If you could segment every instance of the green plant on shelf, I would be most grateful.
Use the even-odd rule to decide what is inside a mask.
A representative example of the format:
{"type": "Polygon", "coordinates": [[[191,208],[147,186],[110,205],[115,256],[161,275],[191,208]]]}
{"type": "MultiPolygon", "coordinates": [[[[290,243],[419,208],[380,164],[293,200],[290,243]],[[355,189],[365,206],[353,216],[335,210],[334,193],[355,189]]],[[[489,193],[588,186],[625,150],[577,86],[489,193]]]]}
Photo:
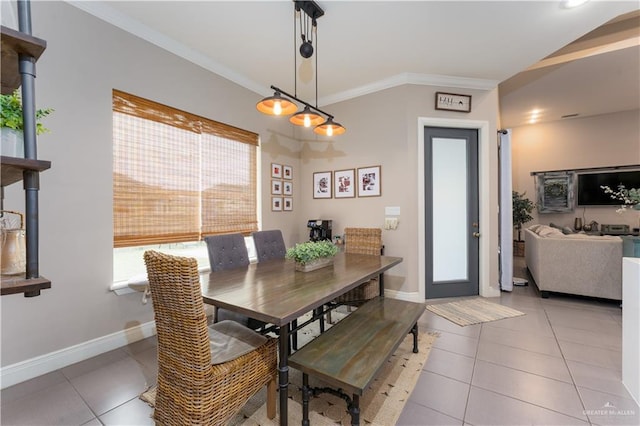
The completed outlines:
{"type": "Polygon", "coordinates": [[[336,256],[338,249],[332,242],[326,240],[321,241],[309,242],[295,244],[297,245],[288,249],[286,253],[286,258],[292,259],[298,263],[303,265],[317,259],[336,256]]]}
{"type": "MultiPolygon", "coordinates": [[[[23,131],[24,127],[22,102],[20,93],[17,88],[13,93],[0,95],[0,103],[1,107],[0,120],[0,127],[9,128],[18,131],[23,131]]],[[[49,108],[37,109],[35,114],[36,122],[36,134],[38,135],[51,131],[47,128],[39,121],[52,113],[55,109],[49,108]]]]}

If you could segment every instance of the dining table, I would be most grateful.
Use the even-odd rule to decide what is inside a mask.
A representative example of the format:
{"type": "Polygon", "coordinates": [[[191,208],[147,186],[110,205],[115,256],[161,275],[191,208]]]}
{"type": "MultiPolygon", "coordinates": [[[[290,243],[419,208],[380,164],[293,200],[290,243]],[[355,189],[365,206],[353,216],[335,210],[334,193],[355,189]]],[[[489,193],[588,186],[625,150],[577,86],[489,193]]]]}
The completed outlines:
{"type": "MultiPolygon", "coordinates": [[[[275,259],[251,264],[246,268],[240,268],[202,274],[201,279],[203,299],[205,303],[229,310],[277,326],[279,358],[278,374],[280,425],[287,425],[288,415],[288,397],[289,375],[288,358],[290,349],[289,338],[292,322],[307,313],[322,307],[335,299],[339,296],[379,275],[402,262],[402,257],[366,255],[339,252],[335,257],[332,265],[307,272],[297,271],[293,259],[275,259]]],[[[382,279],[380,285],[380,295],[385,296],[382,279]]]]}

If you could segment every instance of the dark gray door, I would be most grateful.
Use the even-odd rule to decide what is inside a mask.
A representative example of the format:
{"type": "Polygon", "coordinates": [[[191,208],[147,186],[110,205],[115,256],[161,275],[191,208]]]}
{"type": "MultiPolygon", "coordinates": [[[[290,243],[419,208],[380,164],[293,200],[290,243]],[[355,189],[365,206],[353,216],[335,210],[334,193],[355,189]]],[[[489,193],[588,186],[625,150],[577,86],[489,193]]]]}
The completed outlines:
{"type": "Polygon", "coordinates": [[[479,220],[478,173],[478,129],[425,127],[425,222],[425,275],[426,281],[425,295],[427,299],[458,296],[479,295],[479,241],[480,235],[479,220]]]}

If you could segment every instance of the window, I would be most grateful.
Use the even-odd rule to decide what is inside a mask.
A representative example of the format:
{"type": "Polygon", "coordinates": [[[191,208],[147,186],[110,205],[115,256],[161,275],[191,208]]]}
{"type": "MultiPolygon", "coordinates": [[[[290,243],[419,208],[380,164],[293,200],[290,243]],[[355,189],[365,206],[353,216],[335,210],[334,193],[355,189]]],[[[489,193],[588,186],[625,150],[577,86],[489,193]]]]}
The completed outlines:
{"type": "Polygon", "coordinates": [[[113,202],[114,224],[114,282],[128,279],[133,273],[144,273],[143,250],[152,247],[165,248],[167,252],[185,251],[206,262],[206,249],[201,241],[207,235],[238,232],[248,234],[257,229],[257,158],[258,136],[259,135],[113,89],[113,202]]]}

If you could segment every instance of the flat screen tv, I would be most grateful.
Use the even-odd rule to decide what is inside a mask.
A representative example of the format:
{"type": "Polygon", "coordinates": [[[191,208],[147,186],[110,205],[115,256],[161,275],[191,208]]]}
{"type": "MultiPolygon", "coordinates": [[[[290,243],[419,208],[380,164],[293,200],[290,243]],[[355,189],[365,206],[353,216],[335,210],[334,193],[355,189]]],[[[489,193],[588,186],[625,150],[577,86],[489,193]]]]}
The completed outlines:
{"type": "Polygon", "coordinates": [[[620,183],[628,189],[635,188],[640,188],[640,170],[636,171],[616,171],[578,174],[577,197],[577,206],[596,206],[619,205],[622,203],[618,200],[611,198],[610,194],[605,193],[601,186],[608,186],[616,192],[620,183]]]}

